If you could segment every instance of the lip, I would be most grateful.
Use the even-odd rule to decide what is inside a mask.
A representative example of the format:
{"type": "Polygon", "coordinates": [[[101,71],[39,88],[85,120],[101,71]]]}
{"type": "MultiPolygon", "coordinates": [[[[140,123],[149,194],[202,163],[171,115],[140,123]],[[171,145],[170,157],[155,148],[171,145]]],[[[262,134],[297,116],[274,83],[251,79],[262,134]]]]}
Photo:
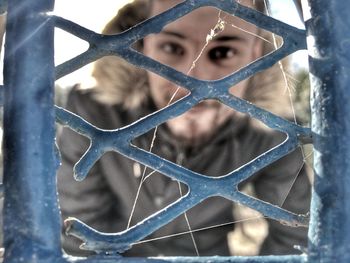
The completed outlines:
{"type": "Polygon", "coordinates": [[[202,113],[207,110],[213,109],[213,106],[211,105],[200,103],[193,107],[188,111],[188,113],[193,114],[197,114],[202,113]]]}

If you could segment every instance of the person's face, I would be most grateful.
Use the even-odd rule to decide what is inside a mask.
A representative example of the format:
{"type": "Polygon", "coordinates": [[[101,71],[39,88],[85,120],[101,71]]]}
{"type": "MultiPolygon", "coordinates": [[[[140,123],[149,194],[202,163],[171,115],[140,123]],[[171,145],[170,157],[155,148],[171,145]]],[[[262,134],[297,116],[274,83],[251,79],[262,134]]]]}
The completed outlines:
{"type": "MultiPolygon", "coordinates": [[[[257,28],[237,18],[222,13],[221,16],[226,22],[224,29],[206,45],[206,40],[208,35],[218,22],[219,10],[205,6],[166,26],[161,33],[147,36],[144,40],[144,54],[181,72],[203,80],[215,80],[226,76],[253,61],[261,55],[261,42],[254,36],[243,31],[247,31],[257,34],[257,28]],[[194,61],[196,61],[194,68],[190,69],[194,61]]],[[[213,135],[223,123],[233,116],[233,110],[217,101],[208,100],[201,103],[177,118],[169,120],[167,124],[172,134],[191,144],[201,143],[213,135]]],[[[152,73],[148,73],[151,95],[158,109],[167,106],[178,87],[164,78],[152,73]]],[[[181,1],[169,0],[155,0],[150,15],[159,14],[181,1]]],[[[238,97],[243,97],[248,81],[243,81],[230,89],[231,93],[238,97]]],[[[175,101],[188,94],[187,90],[180,88],[175,97],[175,101]]]]}

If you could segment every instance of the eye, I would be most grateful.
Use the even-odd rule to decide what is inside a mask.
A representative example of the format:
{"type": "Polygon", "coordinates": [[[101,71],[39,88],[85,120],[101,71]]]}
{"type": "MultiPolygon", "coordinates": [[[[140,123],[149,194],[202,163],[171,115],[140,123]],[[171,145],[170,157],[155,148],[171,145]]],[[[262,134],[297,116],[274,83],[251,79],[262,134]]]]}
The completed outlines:
{"type": "Polygon", "coordinates": [[[237,53],[236,50],[230,47],[222,46],[218,46],[220,47],[216,47],[210,50],[208,54],[210,59],[214,61],[229,59],[233,57],[237,53]]]}
{"type": "Polygon", "coordinates": [[[167,54],[178,56],[180,56],[184,55],[185,50],[184,49],[181,45],[174,43],[168,42],[160,45],[160,49],[167,54]]]}

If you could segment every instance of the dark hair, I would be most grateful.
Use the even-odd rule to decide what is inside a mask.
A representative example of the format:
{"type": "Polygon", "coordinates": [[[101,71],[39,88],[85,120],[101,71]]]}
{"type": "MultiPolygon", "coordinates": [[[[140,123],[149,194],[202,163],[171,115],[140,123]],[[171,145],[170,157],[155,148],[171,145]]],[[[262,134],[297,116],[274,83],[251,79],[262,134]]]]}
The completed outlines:
{"type": "MultiPolygon", "coordinates": [[[[150,0],[136,0],[126,5],[119,10],[116,16],[113,17],[106,25],[102,31],[103,34],[110,35],[119,33],[124,31],[130,28],[143,21],[149,17],[150,9],[150,0]]],[[[134,47],[138,50],[142,50],[142,41],[138,41],[134,47]]]]}
{"type": "MultiPolygon", "coordinates": [[[[126,5],[118,11],[117,15],[111,20],[108,23],[103,29],[102,33],[108,35],[116,34],[124,31],[132,27],[148,18],[150,14],[151,7],[154,1],[155,0],[134,0],[133,2],[126,5]]],[[[265,8],[264,0],[252,0],[256,9],[261,12],[264,12],[265,8]]],[[[135,46],[136,49],[139,50],[142,48],[142,41],[139,41],[135,46]]]]}
{"type": "Polygon", "coordinates": [[[255,0],[253,1],[255,9],[260,12],[263,13],[265,12],[265,4],[264,0],[255,0]]]}
{"type": "Polygon", "coordinates": [[[108,23],[104,28],[102,32],[104,34],[115,34],[126,30],[140,22],[146,19],[149,15],[150,10],[150,6],[147,0],[136,0],[126,5],[120,9],[115,17],[111,20],[108,23]]]}

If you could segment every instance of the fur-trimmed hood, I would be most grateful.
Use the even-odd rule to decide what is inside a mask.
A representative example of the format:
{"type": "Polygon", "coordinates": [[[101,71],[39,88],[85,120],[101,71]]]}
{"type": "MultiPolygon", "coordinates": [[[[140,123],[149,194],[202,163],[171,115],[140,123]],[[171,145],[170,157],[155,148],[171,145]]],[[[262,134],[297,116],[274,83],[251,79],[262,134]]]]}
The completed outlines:
{"type": "MultiPolygon", "coordinates": [[[[95,91],[95,98],[99,101],[108,104],[120,104],[126,109],[134,109],[142,105],[147,99],[149,95],[149,90],[146,71],[136,67],[117,57],[113,56],[107,56],[95,62],[92,75],[95,80],[95,85],[92,87],[95,91]]],[[[248,88],[246,94],[245,99],[261,107],[281,116],[289,118],[292,116],[292,108],[289,96],[287,85],[282,72],[281,66],[277,63],[272,67],[265,71],[257,74],[250,78],[248,88]]],[[[123,31],[146,19],[148,12],[148,4],[143,0],[137,0],[122,8],[118,13],[106,26],[103,31],[104,34],[115,34],[123,31]]],[[[263,54],[267,54],[274,50],[271,33],[263,33],[263,37],[272,41],[268,42],[264,41],[263,54]]],[[[142,50],[142,42],[137,42],[134,48],[142,50]]],[[[285,63],[282,64],[286,67],[285,63]]]]}

